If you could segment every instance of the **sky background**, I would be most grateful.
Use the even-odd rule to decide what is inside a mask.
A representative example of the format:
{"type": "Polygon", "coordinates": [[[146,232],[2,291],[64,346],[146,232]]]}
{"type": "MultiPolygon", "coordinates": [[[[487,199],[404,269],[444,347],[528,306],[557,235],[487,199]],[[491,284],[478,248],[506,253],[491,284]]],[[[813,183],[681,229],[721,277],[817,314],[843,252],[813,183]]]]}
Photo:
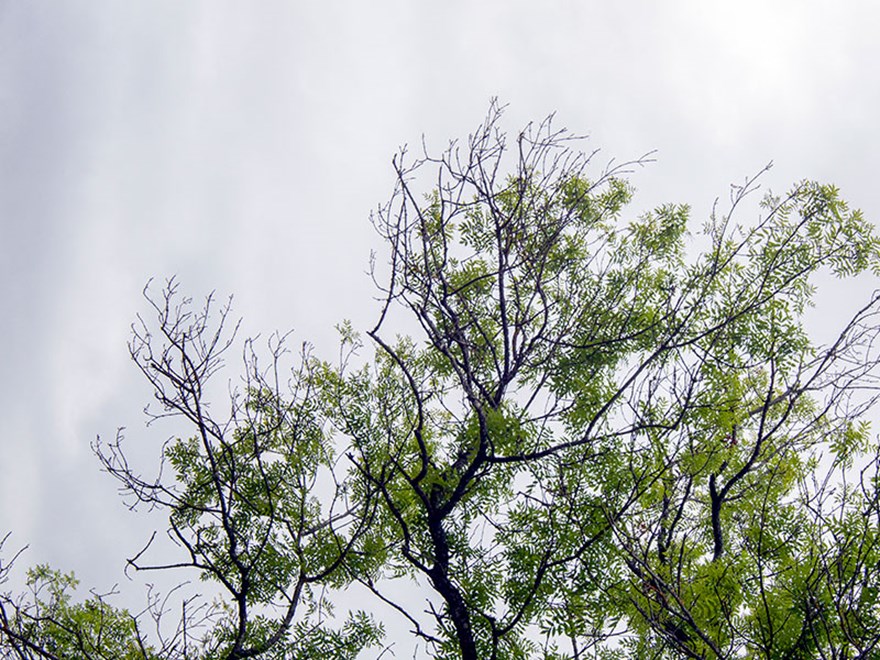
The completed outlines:
{"type": "MultiPolygon", "coordinates": [[[[390,159],[402,143],[443,148],[450,138],[464,138],[484,117],[492,96],[509,105],[504,124],[512,133],[554,111],[559,124],[591,137],[586,147],[602,149],[596,163],[631,159],[655,149],[657,162],[635,173],[633,215],[664,202],[689,202],[697,227],[730,187],[775,161],[762,184],[780,192],[804,177],[836,183],[853,206],[880,220],[880,67],[880,5],[866,0],[743,0],[535,1],[505,0],[264,2],[93,0],[38,1],[0,0],[0,534],[14,532],[5,552],[29,545],[23,564],[48,561],[103,589],[121,580],[124,559],[137,551],[157,520],[129,513],[89,448],[97,436],[111,440],[120,426],[146,466],[173,429],[145,426],[142,410],[152,394],[128,358],[126,342],[134,315],[147,309],[140,292],[148,280],[177,276],[184,291],[198,299],[214,289],[222,297],[233,294],[245,335],[294,329],[294,347],[307,338],[326,357],[333,355],[335,324],[345,318],[364,329],[379,311],[367,273],[370,251],[382,249],[368,221],[370,211],[389,197],[393,180],[390,159]]],[[[836,286],[820,312],[833,320],[837,304],[868,292],[836,286]]]]}

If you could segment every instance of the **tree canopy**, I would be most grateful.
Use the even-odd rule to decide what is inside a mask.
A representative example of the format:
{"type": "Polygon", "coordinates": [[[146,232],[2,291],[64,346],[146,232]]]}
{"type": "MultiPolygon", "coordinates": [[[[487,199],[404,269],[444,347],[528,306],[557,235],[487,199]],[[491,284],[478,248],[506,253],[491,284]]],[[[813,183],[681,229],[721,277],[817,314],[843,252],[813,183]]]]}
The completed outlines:
{"type": "MultiPolygon", "coordinates": [[[[394,652],[385,630],[403,623],[430,657],[447,659],[720,658],[869,658],[880,654],[880,451],[866,415],[877,398],[879,294],[867,295],[824,345],[813,342],[804,321],[820,279],[878,275],[880,244],[873,227],[829,185],[805,180],[783,195],[765,194],[754,217],[738,220],[757,193],[758,176],[733,189],[729,205],[695,226],[688,206],[669,204],[634,218],[627,208],[634,191],[625,176],[646,159],[602,169],[577,136],[555,127],[552,116],[509,138],[502,130],[502,109],[494,104],[476,132],[439,155],[400,153],[394,160],[397,186],[371,219],[387,250],[373,261],[372,274],[382,298],[377,323],[362,332],[342,323],[338,358],[321,360],[307,345],[295,356],[279,336],[264,350],[246,341],[242,386],[232,392],[225,414],[212,394],[237,330],[228,305],[194,305],[172,280],[161,293],[148,293],[151,314],[134,325],[130,355],[156,393],[154,417],[177,416],[191,432],[162,446],[163,471],[147,477],[128,461],[122,436],[95,447],[103,467],[139,505],[168,511],[166,531],[180,551],[176,560],[151,562],[150,544],[128,562],[133,569],[189,572],[216,586],[214,601],[183,599],[178,611],[156,594],[139,615],[114,607],[100,595],[76,602],[74,577],[42,566],[29,571],[27,593],[0,597],[0,650],[9,658],[386,658],[394,652]],[[419,593],[424,604],[413,609],[406,591],[419,593]]],[[[0,563],[0,579],[13,568],[0,563]]]]}

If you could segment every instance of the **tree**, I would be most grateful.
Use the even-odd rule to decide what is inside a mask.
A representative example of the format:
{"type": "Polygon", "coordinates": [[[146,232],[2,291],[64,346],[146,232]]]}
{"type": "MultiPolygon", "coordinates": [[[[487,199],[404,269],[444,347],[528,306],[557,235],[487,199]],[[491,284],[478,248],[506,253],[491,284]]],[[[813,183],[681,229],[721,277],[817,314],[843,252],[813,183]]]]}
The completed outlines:
{"type": "MultiPolygon", "coordinates": [[[[834,187],[805,181],[783,196],[765,196],[757,221],[743,226],[733,219],[757,188],[756,178],[733,190],[729,212],[714,215],[692,236],[687,206],[666,205],[628,222],[623,216],[632,193],[624,175],[645,160],[597,171],[576,137],[546,121],[528,127],[510,143],[500,128],[502,109],[495,105],[465,145],[452,144],[441,156],[396,157],[397,186],[372,220],[389,249],[387,263],[374,262],[373,274],[384,300],[377,324],[362,336],[344,323],[339,361],[321,361],[305,349],[288,372],[283,337],[271,343],[267,368],[248,342],[244,386],[222,420],[208,406],[208,390],[236,333],[227,331],[229,307],[194,309],[172,283],[152,305],[158,321],[136,326],[131,355],[155,390],[161,414],[183,417],[194,433],[163,448],[170,475],[145,480],[128,464],[121,441],[97,447],[104,466],[139,502],[169,510],[169,532],[184,553],[181,562],[152,566],[135,556],[135,569],[193,569],[227,595],[218,610],[183,611],[174,635],[146,644],[138,618],[110,609],[131,657],[354,657],[381,643],[382,623],[359,611],[341,622],[327,615],[328,597],[345,589],[374,595],[374,616],[400,615],[437,658],[842,658],[873,657],[880,642],[880,458],[865,415],[876,400],[878,294],[870,296],[826,347],[811,342],[803,321],[823,272],[845,279],[880,269],[880,243],[860,213],[849,209],[834,187]],[[394,600],[401,582],[426,590],[427,611],[413,610],[394,600]],[[426,171],[434,188],[418,188],[426,171]]],[[[7,595],[0,603],[2,641],[20,657],[56,657],[47,642],[58,624],[93,632],[96,617],[77,617],[68,600],[47,615],[40,596],[24,602],[7,595]]],[[[80,636],[75,657],[107,657],[109,650],[88,651],[80,636]]],[[[51,585],[67,578],[45,571],[51,585]]]]}

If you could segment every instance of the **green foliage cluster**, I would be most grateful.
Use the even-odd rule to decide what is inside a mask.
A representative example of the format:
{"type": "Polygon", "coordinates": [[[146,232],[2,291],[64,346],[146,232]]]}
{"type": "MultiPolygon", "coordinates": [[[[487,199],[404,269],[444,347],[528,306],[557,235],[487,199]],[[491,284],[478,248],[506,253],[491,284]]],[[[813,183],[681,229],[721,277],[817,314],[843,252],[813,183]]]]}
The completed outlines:
{"type": "Polygon", "coordinates": [[[1,620],[5,637],[0,648],[4,653],[3,657],[95,658],[105,660],[143,660],[156,658],[155,651],[139,635],[133,618],[129,612],[112,607],[102,596],[93,595],[81,602],[72,602],[73,593],[79,584],[73,574],[55,570],[41,564],[28,571],[26,584],[28,591],[19,602],[21,613],[10,621],[4,610],[1,620]],[[18,655],[11,655],[12,649],[18,651],[18,655]]]}

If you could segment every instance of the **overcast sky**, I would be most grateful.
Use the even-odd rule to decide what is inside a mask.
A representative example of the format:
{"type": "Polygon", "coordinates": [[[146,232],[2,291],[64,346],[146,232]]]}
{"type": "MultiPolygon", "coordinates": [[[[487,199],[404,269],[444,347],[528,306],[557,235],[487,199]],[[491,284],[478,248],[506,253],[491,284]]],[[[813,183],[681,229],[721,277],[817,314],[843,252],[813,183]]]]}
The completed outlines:
{"type": "MultiPolygon", "coordinates": [[[[691,0],[591,1],[559,0],[245,2],[158,0],[0,0],[0,503],[0,534],[14,532],[8,549],[30,544],[24,563],[49,561],[103,588],[119,580],[124,562],[147,536],[144,519],[127,512],[88,448],[97,435],[110,439],[124,425],[131,443],[154,455],[168,432],[145,427],[141,411],[151,394],[129,361],[125,344],[134,315],[146,309],[140,292],[148,279],[176,275],[189,295],[233,294],[247,334],[292,329],[326,355],[333,345],[333,325],[345,317],[364,328],[377,312],[367,271],[370,249],[382,249],[368,222],[369,211],[388,197],[392,181],[390,159],[400,145],[425,139],[437,148],[477,127],[493,96],[510,105],[504,123],[512,132],[556,110],[559,124],[590,135],[589,147],[602,149],[600,160],[633,158],[656,148],[658,162],[636,173],[634,213],[665,201],[689,202],[700,225],[716,199],[771,160],[776,164],[763,183],[780,191],[804,177],[832,182],[870,218],[879,218],[880,6],[867,0],[691,0]]],[[[837,289],[837,300],[866,292],[837,289]]]]}

